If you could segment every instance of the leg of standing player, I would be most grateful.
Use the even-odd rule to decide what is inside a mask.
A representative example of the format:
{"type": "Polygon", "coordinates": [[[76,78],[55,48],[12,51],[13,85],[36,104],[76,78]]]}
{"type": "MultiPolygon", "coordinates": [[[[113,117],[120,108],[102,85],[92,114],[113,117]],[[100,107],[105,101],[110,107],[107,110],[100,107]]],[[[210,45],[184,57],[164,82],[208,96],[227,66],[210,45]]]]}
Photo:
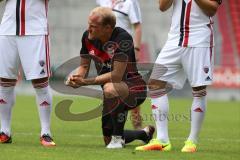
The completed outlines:
{"type": "Polygon", "coordinates": [[[183,67],[186,72],[188,76],[188,79],[192,88],[193,100],[191,108],[191,128],[189,136],[185,142],[185,144],[183,148],[182,147],[182,152],[195,152],[197,149],[197,143],[202,124],[205,116],[206,109],[207,103],[206,98],[207,92],[206,88],[207,85],[211,85],[212,81],[213,58],[212,55],[213,51],[212,47],[208,48],[208,47],[203,48],[199,47],[200,48],[189,48],[187,53],[183,54],[185,60],[183,63],[183,67]],[[193,63],[196,62],[198,63],[193,63]]]}
{"type": "Polygon", "coordinates": [[[48,77],[46,78],[44,78],[32,80],[32,84],[35,90],[36,94],[36,100],[38,108],[41,126],[41,134],[40,141],[43,146],[55,146],[55,144],[52,139],[51,137],[50,126],[50,119],[52,107],[52,95],[50,89],[50,88],[48,85],[48,77]]]}
{"type": "Polygon", "coordinates": [[[181,55],[182,49],[177,47],[170,47],[164,46],[155,63],[148,85],[150,95],[151,99],[152,112],[155,122],[157,131],[157,135],[156,139],[153,139],[149,144],[142,146],[137,147],[136,150],[150,150],[171,151],[171,144],[169,139],[168,130],[168,122],[169,104],[168,97],[167,93],[170,91],[172,87],[171,83],[178,87],[176,88],[181,88],[185,81],[186,77],[181,66],[181,55]]]}
{"type": "Polygon", "coordinates": [[[36,93],[36,100],[38,108],[41,126],[40,142],[44,146],[56,146],[51,137],[50,126],[50,118],[52,107],[52,96],[48,82],[51,73],[50,69],[49,38],[46,34],[46,36],[31,36],[19,37],[17,42],[19,47],[19,54],[23,69],[27,80],[31,80],[36,93]]]}
{"type": "Polygon", "coordinates": [[[0,78],[0,108],[1,126],[0,139],[0,143],[10,143],[12,142],[11,135],[11,125],[12,109],[15,103],[16,96],[14,90],[17,80],[13,79],[10,79],[0,78]]]}
{"type": "Polygon", "coordinates": [[[15,90],[14,90],[17,80],[19,62],[19,58],[17,48],[15,36],[0,36],[0,89],[0,116],[1,124],[0,139],[0,143],[10,143],[12,142],[11,137],[11,124],[12,110],[15,103],[16,96],[15,94],[15,90]]]}
{"type": "Polygon", "coordinates": [[[169,111],[169,106],[167,93],[166,88],[167,83],[165,81],[161,81],[153,79],[149,79],[149,90],[151,99],[152,111],[153,116],[155,121],[157,131],[157,135],[156,139],[151,140],[147,145],[141,146],[136,148],[136,150],[156,150],[167,151],[171,150],[171,145],[169,140],[168,131],[168,118],[167,118],[169,111]]]}

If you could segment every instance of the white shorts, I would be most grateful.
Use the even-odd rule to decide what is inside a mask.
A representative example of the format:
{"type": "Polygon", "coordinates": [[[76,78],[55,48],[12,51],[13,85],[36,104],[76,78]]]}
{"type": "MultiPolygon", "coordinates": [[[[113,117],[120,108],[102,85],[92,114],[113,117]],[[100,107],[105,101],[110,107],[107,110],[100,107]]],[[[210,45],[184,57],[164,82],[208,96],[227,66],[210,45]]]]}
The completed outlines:
{"type": "Polygon", "coordinates": [[[21,63],[26,79],[29,80],[38,79],[51,76],[50,75],[50,67],[49,44],[49,39],[47,35],[41,35],[37,36],[0,36],[0,77],[2,78],[13,79],[17,79],[19,71],[18,69],[21,63]]]}
{"type": "Polygon", "coordinates": [[[189,48],[179,47],[165,46],[160,53],[156,61],[150,78],[153,79],[165,81],[171,84],[173,88],[180,89],[182,88],[187,78],[192,88],[193,87],[203,86],[212,84],[213,64],[213,47],[207,48],[209,47],[201,48],[189,48]]]}

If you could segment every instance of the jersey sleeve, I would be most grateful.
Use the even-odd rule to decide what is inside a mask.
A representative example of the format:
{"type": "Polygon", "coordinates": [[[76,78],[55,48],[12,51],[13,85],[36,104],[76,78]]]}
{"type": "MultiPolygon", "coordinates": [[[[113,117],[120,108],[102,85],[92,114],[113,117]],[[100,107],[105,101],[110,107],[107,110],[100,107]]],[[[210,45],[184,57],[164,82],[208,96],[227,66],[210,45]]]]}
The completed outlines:
{"type": "Polygon", "coordinates": [[[120,34],[119,35],[116,40],[116,42],[118,46],[118,47],[115,52],[114,55],[113,60],[116,61],[124,62],[128,61],[132,61],[132,57],[133,57],[135,53],[134,52],[134,45],[132,37],[126,32],[120,34]]]}
{"type": "Polygon", "coordinates": [[[82,46],[80,52],[80,57],[86,58],[90,58],[90,56],[88,52],[87,46],[86,45],[87,35],[88,35],[87,31],[85,31],[82,37],[82,41],[81,39],[82,43],[82,46]]]}
{"type": "Polygon", "coordinates": [[[129,17],[131,24],[140,23],[142,22],[141,13],[139,2],[136,0],[132,0],[130,4],[129,5],[129,17]]]}

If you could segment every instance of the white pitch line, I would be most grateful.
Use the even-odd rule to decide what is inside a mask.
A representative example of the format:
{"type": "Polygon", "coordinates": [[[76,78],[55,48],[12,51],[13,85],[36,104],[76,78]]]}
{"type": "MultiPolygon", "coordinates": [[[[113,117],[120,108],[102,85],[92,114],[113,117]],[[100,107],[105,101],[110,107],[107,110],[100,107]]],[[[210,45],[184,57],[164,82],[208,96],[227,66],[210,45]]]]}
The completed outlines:
{"type": "MultiPolygon", "coordinates": [[[[219,138],[215,138],[217,139],[211,138],[200,138],[200,141],[206,141],[217,142],[221,142],[240,143],[240,139],[235,139],[219,138]]],[[[82,134],[74,134],[76,135],[71,134],[71,137],[81,137],[85,138],[83,137],[90,138],[102,138],[102,135],[92,135],[88,134],[90,135],[82,134]]],[[[17,135],[30,136],[34,135],[39,136],[39,134],[35,133],[30,133],[32,132],[27,133],[23,132],[15,132],[17,133],[13,133],[13,135],[17,135]]],[[[170,137],[170,139],[182,141],[186,140],[186,138],[184,137],[170,137]]],[[[66,134],[60,134],[63,135],[68,135],[66,134]]]]}

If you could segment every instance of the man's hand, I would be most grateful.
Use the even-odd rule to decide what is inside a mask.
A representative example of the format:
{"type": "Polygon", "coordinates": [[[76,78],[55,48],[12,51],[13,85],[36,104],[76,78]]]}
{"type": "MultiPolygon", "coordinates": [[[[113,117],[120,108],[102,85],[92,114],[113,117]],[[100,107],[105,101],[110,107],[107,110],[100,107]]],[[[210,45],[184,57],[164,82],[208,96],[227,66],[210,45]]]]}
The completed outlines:
{"type": "Polygon", "coordinates": [[[71,77],[70,75],[65,83],[65,85],[75,88],[79,88],[79,87],[87,85],[82,76],[78,75],[71,75],[71,77]]]}

